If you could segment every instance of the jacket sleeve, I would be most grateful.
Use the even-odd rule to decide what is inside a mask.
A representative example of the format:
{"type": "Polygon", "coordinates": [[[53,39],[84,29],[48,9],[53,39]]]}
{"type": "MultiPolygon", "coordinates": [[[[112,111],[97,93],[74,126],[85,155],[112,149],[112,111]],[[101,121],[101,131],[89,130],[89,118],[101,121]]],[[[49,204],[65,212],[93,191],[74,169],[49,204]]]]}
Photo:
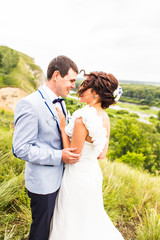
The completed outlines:
{"type": "Polygon", "coordinates": [[[27,100],[22,99],[16,106],[14,117],[15,119],[15,129],[13,137],[13,152],[16,157],[34,164],[52,166],[56,166],[60,165],[62,156],[62,150],[55,150],[50,147],[49,148],[43,147],[39,147],[35,145],[38,134],[38,118],[33,107],[32,106],[27,100]]]}

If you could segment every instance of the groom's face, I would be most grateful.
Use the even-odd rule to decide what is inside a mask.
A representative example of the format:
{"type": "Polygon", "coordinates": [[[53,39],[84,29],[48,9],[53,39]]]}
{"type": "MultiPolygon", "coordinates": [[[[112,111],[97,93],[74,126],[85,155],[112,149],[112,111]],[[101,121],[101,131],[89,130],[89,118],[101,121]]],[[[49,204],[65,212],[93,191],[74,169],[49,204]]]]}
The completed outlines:
{"type": "Polygon", "coordinates": [[[57,80],[56,88],[58,95],[62,97],[67,97],[71,89],[75,88],[75,82],[77,77],[77,73],[71,68],[70,68],[67,74],[68,75],[66,75],[62,78],[60,74],[59,75],[58,79],[57,80]]]}

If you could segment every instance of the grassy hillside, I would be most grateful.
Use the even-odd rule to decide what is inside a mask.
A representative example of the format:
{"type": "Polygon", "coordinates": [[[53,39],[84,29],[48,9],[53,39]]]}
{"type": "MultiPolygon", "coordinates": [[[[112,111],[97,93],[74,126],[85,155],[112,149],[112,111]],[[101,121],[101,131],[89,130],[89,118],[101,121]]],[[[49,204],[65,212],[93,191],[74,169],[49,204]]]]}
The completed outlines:
{"type": "Polygon", "coordinates": [[[160,240],[160,177],[151,175],[142,171],[137,170],[130,167],[125,164],[120,163],[116,162],[108,162],[103,160],[99,162],[102,169],[104,178],[103,187],[104,206],[106,211],[114,223],[119,229],[123,235],[124,239],[151,240],[160,240]]]}
{"type": "Polygon", "coordinates": [[[38,74],[43,78],[43,74],[41,68],[34,63],[34,59],[20,52],[14,50],[5,46],[0,46],[0,88],[9,86],[10,87],[17,87],[22,89],[29,93],[33,92],[36,89],[38,82],[42,80],[37,78],[38,74]]]}
{"type": "MultiPolygon", "coordinates": [[[[103,187],[104,206],[106,211],[116,226],[123,235],[125,240],[160,240],[160,180],[159,171],[153,171],[154,175],[150,173],[137,164],[144,158],[143,153],[149,156],[149,160],[155,166],[153,161],[159,156],[157,152],[159,148],[158,142],[159,135],[154,126],[138,123],[135,118],[125,111],[120,112],[112,109],[107,109],[111,122],[111,134],[109,150],[109,155],[113,162],[105,160],[99,161],[104,176],[103,187]],[[115,154],[121,153],[121,150],[128,149],[131,145],[133,148],[131,153],[123,153],[122,157],[115,158],[115,154]],[[117,142],[115,133],[120,134],[117,142]],[[153,153],[150,148],[151,140],[153,141],[152,148],[153,153]],[[148,133],[150,135],[144,135],[144,132],[148,133]],[[147,147],[150,151],[144,151],[147,147]],[[140,132],[140,128],[145,131],[140,132]],[[136,141],[138,137],[138,146],[136,141]],[[123,159],[127,164],[122,162],[123,159]],[[157,135],[157,140],[155,140],[157,135]]],[[[13,114],[3,111],[0,112],[0,196],[0,239],[12,239],[21,240],[28,239],[29,229],[31,221],[30,202],[24,184],[24,161],[15,158],[12,154],[11,148],[12,140],[12,135],[14,130],[13,123],[13,114]]],[[[71,112],[82,106],[77,100],[67,99],[67,105],[71,112]]]]}
{"type": "MultiPolygon", "coordinates": [[[[146,240],[159,239],[160,233],[160,177],[152,175],[143,171],[130,167],[125,164],[116,162],[112,162],[105,160],[101,160],[100,165],[103,172],[104,179],[103,186],[103,193],[105,209],[116,226],[121,232],[123,235],[125,240],[133,239],[142,240],[146,240]]],[[[1,113],[0,118],[1,122],[0,135],[1,146],[0,147],[0,206],[0,239],[8,240],[9,239],[28,239],[29,227],[31,222],[30,203],[24,185],[24,162],[13,157],[11,150],[11,143],[13,131],[12,123],[13,119],[13,115],[6,113],[1,113]]]]}

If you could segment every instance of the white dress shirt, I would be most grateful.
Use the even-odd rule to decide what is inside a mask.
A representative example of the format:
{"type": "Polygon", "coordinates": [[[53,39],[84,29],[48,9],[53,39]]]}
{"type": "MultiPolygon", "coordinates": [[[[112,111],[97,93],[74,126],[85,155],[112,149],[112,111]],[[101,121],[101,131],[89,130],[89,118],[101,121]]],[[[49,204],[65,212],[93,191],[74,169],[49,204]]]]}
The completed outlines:
{"type": "MultiPolygon", "coordinates": [[[[60,97],[56,97],[58,96],[48,87],[47,86],[45,82],[43,85],[44,86],[42,86],[45,91],[49,97],[52,102],[56,99],[60,97]]],[[[61,104],[58,102],[54,104],[56,108],[57,106],[62,112],[61,104]]]]}

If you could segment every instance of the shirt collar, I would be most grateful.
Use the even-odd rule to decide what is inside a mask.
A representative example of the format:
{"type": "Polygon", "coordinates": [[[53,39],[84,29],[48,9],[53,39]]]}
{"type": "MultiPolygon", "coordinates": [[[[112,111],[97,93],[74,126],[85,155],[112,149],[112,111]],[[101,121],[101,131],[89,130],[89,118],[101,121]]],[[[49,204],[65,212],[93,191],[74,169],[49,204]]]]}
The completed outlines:
{"type": "Polygon", "coordinates": [[[54,92],[49,88],[47,86],[45,82],[42,86],[44,90],[47,94],[52,102],[54,102],[52,101],[58,98],[54,92]]]}

